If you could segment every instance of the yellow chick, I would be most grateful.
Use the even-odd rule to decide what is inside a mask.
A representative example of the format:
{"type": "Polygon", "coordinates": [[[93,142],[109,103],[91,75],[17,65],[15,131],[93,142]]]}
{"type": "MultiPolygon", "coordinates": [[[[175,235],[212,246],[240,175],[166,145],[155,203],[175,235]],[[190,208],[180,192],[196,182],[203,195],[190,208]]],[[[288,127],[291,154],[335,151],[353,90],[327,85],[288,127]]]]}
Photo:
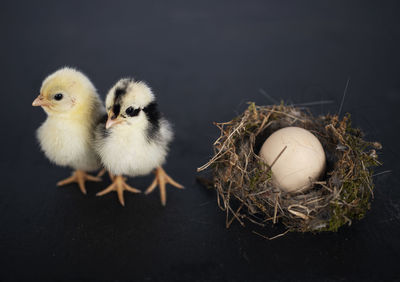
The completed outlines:
{"type": "Polygon", "coordinates": [[[48,116],[45,122],[41,125],[37,131],[37,136],[42,150],[48,159],[52,162],[60,166],[68,166],[75,170],[71,177],[58,182],[57,185],[60,186],[75,182],[78,184],[82,193],[86,194],[85,181],[101,181],[100,178],[87,174],[86,171],[93,171],[98,170],[101,166],[99,159],[92,147],[93,135],[94,128],[105,111],[95,88],[91,81],[82,73],[75,69],[67,67],[64,67],[49,75],[43,82],[41,87],[39,96],[33,101],[32,106],[41,106],[48,116]]]}

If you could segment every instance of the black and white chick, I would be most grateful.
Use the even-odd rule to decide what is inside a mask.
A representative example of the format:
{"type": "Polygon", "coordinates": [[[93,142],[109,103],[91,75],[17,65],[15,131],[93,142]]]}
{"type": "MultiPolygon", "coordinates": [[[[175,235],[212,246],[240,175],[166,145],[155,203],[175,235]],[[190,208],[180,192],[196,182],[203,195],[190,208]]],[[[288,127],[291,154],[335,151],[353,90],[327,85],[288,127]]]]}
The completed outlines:
{"type": "Polygon", "coordinates": [[[75,182],[78,183],[82,193],[86,194],[85,181],[101,181],[100,178],[88,174],[85,172],[98,170],[101,166],[100,161],[93,147],[93,143],[94,139],[93,132],[101,117],[104,113],[104,109],[96,89],[88,77],[78,70],[68,67],[64,67],[49,75],[43,82],[41,87],[39,96],[33,101],[32,105],[42,107],[47,114],[47,118],[37,131],[37,136],[42,150],[50,161],[60,166],[68,166],[75,170],[72,176],[57,183],[60,186],[75,182]]]}
{"type": "Polygon", "coordinates": [[[128,185],[124,176],[144,176],[155,170],[155,178],[144,194],[149,194],[159,185],[162,206],[166,205],[166,183],[182,189],[183,187],[166,174],[162,167],[166,160],[169,145],[173,137],[172,129],[169,122],[161,116],[156,103],[155,96],[150,88],[146,83],[129,78],[125,78],[118,81],[109,91],[106,98],[107,117],[97,127],[95,133],[95,148],[104,166],[110,173],[112,181],[111,185],[96,195],[100,196],[116,190],[121,205],[125,206],[123,193],[125,190],[134,193],[139,193],[141,191],[128,185]]]}

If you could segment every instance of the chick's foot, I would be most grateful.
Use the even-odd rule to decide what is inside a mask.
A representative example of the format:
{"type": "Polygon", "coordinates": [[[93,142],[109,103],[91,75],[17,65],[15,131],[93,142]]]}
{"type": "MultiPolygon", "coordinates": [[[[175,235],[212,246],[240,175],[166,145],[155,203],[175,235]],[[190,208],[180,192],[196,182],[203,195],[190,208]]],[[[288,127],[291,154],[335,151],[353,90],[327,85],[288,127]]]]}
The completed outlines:
{"type": "Polygon", "coordinates": [[[149,186],[145,192],[146,195],[150,193],[158,186],[160,187],[160,192],[161,202],[164,207],[166,204],[166,184],[168,183],[180,189],[181,189],[185,188],[180,184],[175,181],[160,167],[158,167],[155,172],[156,177],[155,178],[151,185],[149,186]]]}
{"type": "Polygon", "coordinates": [[[56,186],[61,186],[66,185],[72,183],[78,183],[80,189],[83,194],[86,194],[85,181],[89,181],[100,182],[101,178],[93,176],[88,174],[84,171],[80,170],[77,170],[73,172],[72,176],[58,182],[56,186]]]}
{"type": "Polygon", "coordinates": [[[116,191],[118,195],[119,202],[120,202],[122,206],[125,206],[124,198],[124,194],[123,194],[125,190],[134,193],[141,193],[141,191],[137,189],[130,186],[125,182],[127,180],[122,175],[114,176],[110,173],[110,177],[113,182],[112,184],[102,191],[97,193],[96,195],[98,196],[102,196],[109,193],[113,191],[116,191]]]}

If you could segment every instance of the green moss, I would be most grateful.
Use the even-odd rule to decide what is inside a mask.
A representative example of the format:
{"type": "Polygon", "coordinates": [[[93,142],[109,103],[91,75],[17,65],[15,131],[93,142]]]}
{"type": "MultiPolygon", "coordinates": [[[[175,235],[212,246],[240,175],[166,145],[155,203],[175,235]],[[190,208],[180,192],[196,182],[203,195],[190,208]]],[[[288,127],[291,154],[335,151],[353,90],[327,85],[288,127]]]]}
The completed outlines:
{"type": "Polygon", "coordinates": [[[255,131],[254,130],[258,129],[258,124],[254,123],[252,124],[248,124],[245,126],[245,130],[247,134],[251,134],[255,131]]]}
{"type": "Polygon", "coordinates": [[[364,178],[360,178],[356,180],[343,183],[343,186],[340,198],[331,204],[331,217],[324,231],[336,231],[342,226],[347,223],[350,223],[352,219],[362,219],[365,215],[370,206],[369,202],[371,195],[369,189],[364,182],[364,178]]]}
{"type": "MultiPolygon", "coordinates": [[[[352,159],[355,160],[352,176],[350,179],[344,181],[340,197],[333,203],[331,203],[331,216],[324,231],[336,231],[345,224],[350,224],[352,219],[362,219],[366,214],[370,207],[371,192],[373,188],[372,179],[373,170],[371,168],[380,164],[375,158],[367,153],[366,150],[371,147],[371,143],[365,141],[361,139],[361,132],[357,129],[351,128],[351,123],[349,119],[346,128],[346,142],[350,148],[350,152],[352,155],[352,159]]],[[[348,171],[348,168],[341,170],[341,175],[347,175],[348,171]]],[[[347,118],[350,118],[349,114],[347,118]]]]}

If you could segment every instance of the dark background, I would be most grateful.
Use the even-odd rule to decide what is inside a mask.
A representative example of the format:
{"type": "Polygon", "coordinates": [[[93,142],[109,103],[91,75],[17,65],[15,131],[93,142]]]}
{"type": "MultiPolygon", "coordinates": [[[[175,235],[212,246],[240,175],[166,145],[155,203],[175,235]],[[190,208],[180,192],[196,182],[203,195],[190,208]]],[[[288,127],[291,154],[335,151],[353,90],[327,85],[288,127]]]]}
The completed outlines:
{"type": "MultiPolygon", "coordinates": [[[[400,46],[400,10],[394,1],[201,1],[86,2],[58,1],[2,2],[0,16],[1,27],[0,162],[1,179],[0,200],[0,280],[74,281],[113,280],[179,281],[334,280],[386,280],[400,278],[400,215],[399,166],[400,46]],[[365,219],[335,233],[319,234],[291,234],[271,242],[251,233],[254,228],[250,223],[244,229],[237,223],[225,230],[225,214],[217,208],[215,193],[195,183],[196,168],[206,162],[212,154],[211,145],[219,133],[211,122],[228,120],[245,109],[247,100],[268,105],[282,99],[289,103],[328,101],[333,102],[310,107],[315,114],[338,112],[347,79],[351,79],[342,111],[352,113],[355,125],[366,131],[366,139],[381,141],[384,147],[379,155],[384,164],[376,172],[392,171],[375,177],[376,189],[372,209],[365,219]],[[57,189],[55,182],[70,175],[70,170],[51,165],[40,151],[35,136],[35,131],[45,119],[44,111],[30,106],[45,76],[64,65],[78,67],[90,77],[104,98],[106,91],[122,76],[132,76],[147,81],[155,90],[162,110],[175,126],[176,137],[166,167],[167,172],[187,187],[184,191],[169,187],[167,207],[161,207],[158,191],[149,196],[126,194],[126,208],[120,207],[115,193],[99,198],[94,195],[110,182],[88,184],[88,195],[84,196],[75,185],[57,189]]],[[[144,190],[153,178],[147,177],[128,180],[134,186],[144,190]]],[[[275,226],[262,230],[269,237],[282,231],[275,226]]]]}

